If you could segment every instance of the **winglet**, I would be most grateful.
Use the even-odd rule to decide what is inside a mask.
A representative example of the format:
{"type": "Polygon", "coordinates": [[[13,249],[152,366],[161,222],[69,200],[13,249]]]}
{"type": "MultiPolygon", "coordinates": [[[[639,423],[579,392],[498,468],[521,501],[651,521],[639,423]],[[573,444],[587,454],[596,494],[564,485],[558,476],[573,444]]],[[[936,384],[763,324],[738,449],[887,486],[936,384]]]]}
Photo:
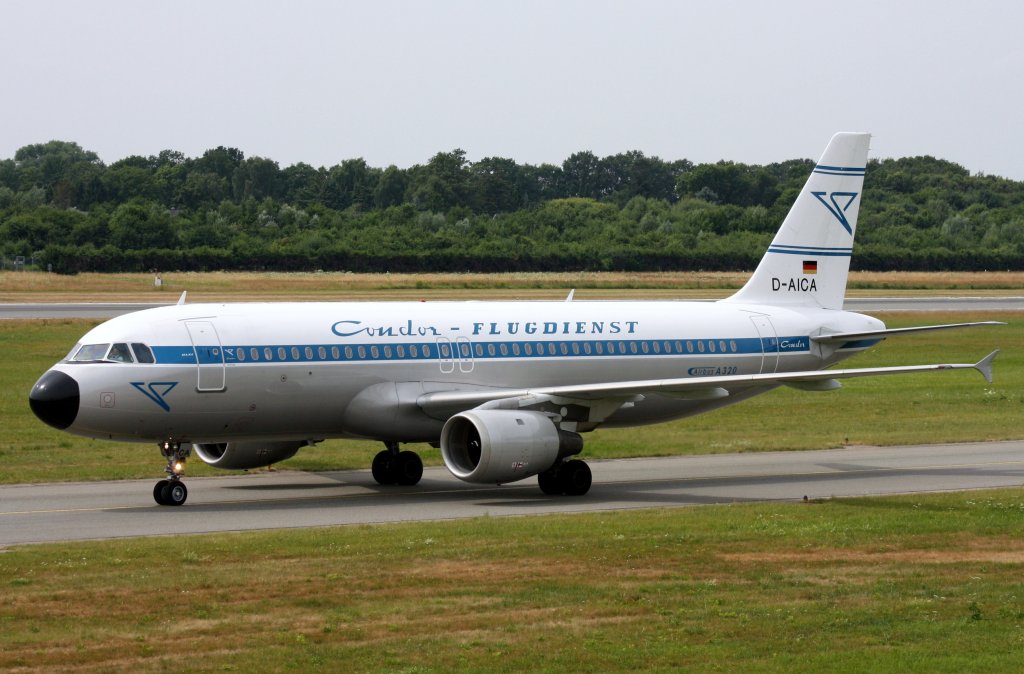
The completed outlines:
{"type": "Polygon", "coordinates": [[[993,379],[993,370],[992,365],[995,358],[1001,350],[997,349],[991,353],[976,364],[974,366],[984,377],[988,383],[992,383],[993,379]]]}
{"type": "Polygon", "coordinates": [[[184,305],[185,303],[187,291],[183,291],[180,297],[177,302],[177,305],[184,305]]]}

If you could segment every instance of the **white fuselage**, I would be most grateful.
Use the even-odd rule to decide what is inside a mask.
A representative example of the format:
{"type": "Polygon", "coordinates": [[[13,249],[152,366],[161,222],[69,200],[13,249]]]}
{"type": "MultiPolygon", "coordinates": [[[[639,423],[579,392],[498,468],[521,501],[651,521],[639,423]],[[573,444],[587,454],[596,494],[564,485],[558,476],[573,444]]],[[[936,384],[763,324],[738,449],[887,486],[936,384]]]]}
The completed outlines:
{"type": "MultiPolygon", "coordinates": [[[[713,302],[568,302],[274,303],[188,304],[143,311],[109,320],[83,336],[81,345],[144,344],[153,352],[154,363],[62,361],[54,367],[78,382],[81,403],[68,432],[114,440],[203,443],[253,439],[321,439],[331,437],[364,437],[390,441],[437,441],[446,417],[427,415],[415,402],[425,393],[690,377],[737,375],[824,369],[871,344],[862,342],[827,347],[809,338],[828,333],[876,330],[885,327],[876,319],[844,311],[713,302]]],[[[736,402],[778,385],[745,385],[730,389],[728,398],[697,400],[652,394],[613,412],[604,425],[645,424],[693,414],[736,402]]]]}

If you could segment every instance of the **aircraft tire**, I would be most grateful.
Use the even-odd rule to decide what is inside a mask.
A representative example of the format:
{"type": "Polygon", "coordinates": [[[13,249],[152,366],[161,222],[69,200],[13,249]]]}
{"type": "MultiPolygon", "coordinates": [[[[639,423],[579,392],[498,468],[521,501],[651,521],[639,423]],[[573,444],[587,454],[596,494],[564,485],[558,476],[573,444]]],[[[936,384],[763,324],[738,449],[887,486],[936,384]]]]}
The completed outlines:
{"type": "Polygon", "coordinates": [[[592,483],[592,474],[588,464],[580,460],[569,460],[560,468],[558,476],[565,494],[571,496],[582,496],[588,492],[592,483]]]}
{"type": "Polygon", "coordinates": [[[538,474],[538,485],[543,493],[550,496],[556,496],[564,494],[564,489],[559,478],[559,466],[557,465],[545,471],[538,474]]]}
{"type": "Polygon", "coordinates": [[[374,480],[381,485],[394,485],[397,481],[397,477],[395,467],[395,459],[391,452],[387,450],[383,450],[375,455],[372,463],[371,470],[374,480]]]}
{"type": "Polygon", "coordinates": [[[158,505],[167,505],[164,499],[163,494],[163,489],[169,481],[165,479],[157,482],[154,487],[153,491],[153,495],[154,499],[158,505]]]}
{"type": "Polygon", "coordinates": [[[423,466],[422,461],[418,454],[412,451],[402,451],[395,461],[395,475],[397,484],[404,486],[412,486],[418,484],[423,475],[423,466]]]}
{"type": "Polygon", "coordinates": [[[187,499],[188,491],[184,483],[179,480],[168,480],[161,491],[164,505],[175,506],[180,506],[184,504],[187,499]]]}

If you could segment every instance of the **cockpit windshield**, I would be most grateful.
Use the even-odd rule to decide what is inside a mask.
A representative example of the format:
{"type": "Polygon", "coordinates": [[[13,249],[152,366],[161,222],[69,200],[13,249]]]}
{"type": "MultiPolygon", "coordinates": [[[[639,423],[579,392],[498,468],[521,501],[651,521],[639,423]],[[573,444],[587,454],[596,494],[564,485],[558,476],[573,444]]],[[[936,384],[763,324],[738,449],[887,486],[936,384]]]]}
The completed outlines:
{"type": "Polygon", "coordinates": [[[134,362],[131,354],[127,345],[123,343],[116,343],[111,346],[106,359],[117,362],[130,363],[134,362]]]}
{"type": "Polygon", "coordinates": [[[134,352],[137,362],[147,364],[156,362],[151,349],[147,345],[140,343],[132,343],[132,348],[134,352]]]}
{"type": "Polygon", "coordinates": [[[83,345],[71,354],[68,360],[72,362],[94,362],[139,363],[148,364],[156,362],[151,349],[147,345],[140,343],[132,343],[130,347],[127,343],[89,344],[83,345]]]}
{"type": "Polygon", "coordinates": [[[81,347],[71,360],[75,362],[83,362],[100,361],[104,359],[111,344],[88,344],[81,347]]]}

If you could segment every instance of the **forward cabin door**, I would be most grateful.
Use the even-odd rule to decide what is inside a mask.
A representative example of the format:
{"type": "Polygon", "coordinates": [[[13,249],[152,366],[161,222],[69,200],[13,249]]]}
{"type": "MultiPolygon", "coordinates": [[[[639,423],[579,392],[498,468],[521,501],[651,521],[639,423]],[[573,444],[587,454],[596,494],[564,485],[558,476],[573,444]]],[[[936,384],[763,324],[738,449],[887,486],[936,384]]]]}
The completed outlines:
{"type": "Polygon", "coordinates": [[[197,390],[201,392],[217,392],[224,391],[226,386],[226,369],[223,351],[217,332],[212,322],[208,321],[185,321],[193,345],[197,368],[197,390]]]}
{"type": "Polygon", "coordinates": [[[777,371],[779,356],[779,342],[776,331],[769,317],[765,315],[755,315],[750,317],[760,338],[762,355],[761,374],[771,374],[777,371]]]}

